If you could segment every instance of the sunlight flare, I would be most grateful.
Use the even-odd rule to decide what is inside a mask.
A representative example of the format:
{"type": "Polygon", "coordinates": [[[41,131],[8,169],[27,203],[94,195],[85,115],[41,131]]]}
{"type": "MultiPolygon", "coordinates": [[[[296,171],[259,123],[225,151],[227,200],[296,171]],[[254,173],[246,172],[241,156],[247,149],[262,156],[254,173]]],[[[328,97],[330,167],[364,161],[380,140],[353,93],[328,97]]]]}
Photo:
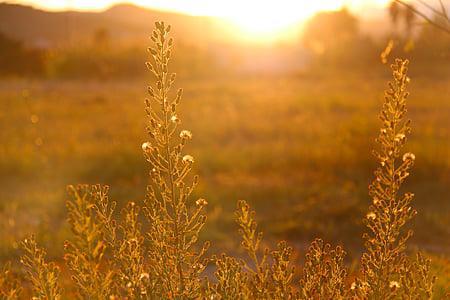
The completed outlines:
{"type": "MultiPolygon", "coordinates": [[[[125,2],[153,9],[157,9],[199,16],[207,16],[218,17],[226,21],[230,29],[243,38],[260,40],[275,39],[303,22],[318,12],[326,10],[335,10],[345,7],[357,10],[366,10],[376,7],[384,6],[391,0],[320,0],[316,1],[306,0],[280,0],[276,1],[270,0],[230,0],[226,1],[216,0],[129,0],[125,2]]],[[[49,9],[58,10],[74,9],[79,10],[102,10],[119,3],[123,3],[123,0],[99,0],[95,1],[85,0],[16,0],[17,3],[30,4],[49,9]]]]}

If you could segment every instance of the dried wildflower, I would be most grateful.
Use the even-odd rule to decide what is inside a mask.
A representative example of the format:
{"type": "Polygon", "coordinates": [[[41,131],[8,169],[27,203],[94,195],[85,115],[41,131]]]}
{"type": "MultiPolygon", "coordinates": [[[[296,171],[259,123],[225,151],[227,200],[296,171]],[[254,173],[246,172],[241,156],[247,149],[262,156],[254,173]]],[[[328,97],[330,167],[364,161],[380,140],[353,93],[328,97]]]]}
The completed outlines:
{"type": "Polygon", "coordinates": [[[2,265],[0,271],[0,299],[4,299],[9,300],[18,299],[22,291],[19,280],[17,275],[12,272],[11,268],[11,264],[12,263],[8,262],[2,265]]]}
{"type": "Polygon", "coordinates": [[[112,294],[113,280],[113,272],[107,268],[102,267],[105,262],[105,254],[107,243],[104,238],[104,225],[97,216],[96,204],[103,201],[107,203],[107,199],[99,199],[106,197],[107,187],[80,185],[75,187],[69,185],[68,190],[72,195],[72,199],[66,203],[69,213],[68,220],[71,226],[73,237],[71,241],[67,241],[64,248],[66,253],[64,257],[76,284],[79,296],[83,298],[103,298],[112,294]]]}
{"type": "Polygon", "coordinates": [[[25,239],[22,244],[22,247],[26,254],[21,259],[21,263],[25,266],[28,279],[32,284],[33,290],[33,298],[40,299],[61,299],[61,289],[58,282],[58,279],[60,272],[59,268],[53,263],[48,263],[45,259],[46,253],[43,249],[39,248],[33,236],[28,239],[25,239]]]}
{"type": "MultiPolygon", "coordinates": [[[[244,269],[249,270],[249,274],[242,273],[239,267],[233,265],[233,272],[237,272],[237,279],[243,278],[239,281],[232,281],[235,285],[232,290],[240,291],[240,295],[239,299],[293,299],[292,284],[294,270],[291,263],[292,248],[287,245],[284,241],[278,243],[276,250],[270,251],[267,249],[261,251],[260,246],[262,239],[262,232],[257,232],[257,224],[254,218],[255,213],[251,211],[249,205],[244,201],[239,201],[237,210],[235,211],[236,221],[240,228],[239,232],[242,239],[241,245],[246,251],[252,263],[244,262],[244,269]],[[272,264],[268,263],[271,257],[272,264]]],[[[231,265],[227,267],[232,268],[233,260],[228,260],[231,265]]],[[[219,294],[222,297],[227,295],[219,294]]]]}
{"type": "Polygon", "coordinates": [[[209,299],[250,299],[251,292],[248,287],[248,275],[244,272],[242,264],[238,259],[222,254],[220,258],[215,257],[213,258],[216,268],[214,275],[217,281],[217,283],[212,286],[209,292],[209,299]]]}
{"type": "Polygon", "coordinates": [[[184,130],[180,132],[180,138],[185,139],[192,139],[192,134],[191,132],[187,130],[184,130]]]}
{"type": "Polygon", "coordinates": [[[149,142],[144,142],[142,145],[142,150],[145,152],[149,151],[151,148],[151,143],[149,142]]]}
{"type": "Polygon", "coordinates": [[[400,284],[396,281],[390,281],[389,283],[389,287],[392,289],[396,289],[400,287],[400,284]]]}
{"type": "MultiPolygon", "coordinates": [[[[401,162],[401,149],[410,130],[409,123],[402,120],[406,110],[407,61],[397,60],[393,67],[394,81],[387,92],[381,116],[383,124],[379,137],[380,151],[376,155],[380,162],[369,190],[373,203],[364,220],[369,230],[365,236],[366,250],[361,259],[361,277],[356,277],[348,290],[345,285],[347,272],[344,263],[345,252],[342,247],[333,248],[319,239],[313,241],[306,255],[299,286],[293,281],[292,248],[281,241],[274,250],[262,249],[262,232],[258,231],[255,214],[245,201],[239,201],[235,215],[242,241],[241,245],[247,251],[248,259],[238,259],[224,255],[213,260],[217,268],[215,272],[216,282],[205,280],[203,285],[201,277],[209,261],[204,258],[209,243],[198,246],[199,234],[206,221],[204,210],[208,202],[201,198],[193,202],[191,196],[199,178],[189,176],[194,158],[190,155],[183,155],[184,145],[193,136],[189,130],[180,131],[179,140],[176,135],[180,121],[175,113],[183,91],[170,95],[170,89],[175,79],[175,74],[170,74],[168,66],[174,41],[168,37],[170,27],[158,21],[150,39],[155,43],[149,50],[153,63],[147,63],[148,70],[155,75],[155,83],[147,89],[151,99],[146,101],[146,110],[149,118],[148,131],[151,141],[141,144],[150,165],[150,180],[143,208],[149,230],[144,232],[140,223],[140,207],[131,201],[124,207],[121,220],[115,220],[115,202],[109,201],[107,194],[108,188],[99,185],[68,187],[74,198],[67,203],[73,238],[65,244],[65,259],[77,288],[78,298],[89,299],[312,299],[431,299],[435,279],[430,272],[430,261],[420,254],[413,261],[406,256],[405,249],[410,233],[404,233],[401,227],[417,213],[410,206],[414,195],[410,193],[399,196],[400,187],[407,176],[415,158],[413,153],[405,153],[401,162]]],[[[32,238],[23,242],[25,253],[22,259],[34,288],[32,299],[59,299],[61,293],[57,281],[59,270],[54,264],[45,262],[45,253],[32,238]]],[[[0,272],[0,299],[15,299],[21,290],[10,276],[9,267],[0,272]]]]}
{"type": "Polygon", "coordinates": [[[197,200],[196,201],[196,205],[199,206],[206,206],[208,203],[205,199],[201,198],[197,200]]]}
{"type": "Polygon", "coordinates": [[[404,154],[402,159],[404,162],[407,161],[415,161],[415,155],[412,153],[409,152],[404,154]]]}
{"type": "MultiPolygon", "coordinates": [[[[375,172],[375,178],[369,188],[369,192],[374,204],[371,208],[371,212],[367,213],[366,224],[370,232],[365,234],[366,244],[366,251],[361,258],[362,272],[362,283],[366,288],[354,295],[358,298],[371,299],[390,299],[396,296],[408,298],[409,289],[401,289],[396,278],[414,278],[414,275],[407,275],[411,263],[405,252],[406,243],[412,232],[404,232],[403,225],[409,221],[415,215],[415,211],[410,207],[413,196],[410,192],[402,196],[398,195],[401,185],[409,175],[409,171],[415,158],[414,154],[406,153],[400,162],[400,152],[406,141],[406,136],[410,131],[409,122],[402,119],[406,113],[407,85],[409,81],[407,74],[408,61],[396,60],[392,67],[394,80],[389,86],[380,116],[383,124],[378,141],[380,149],[376,155],[382,165],[375,172]]],[[[424,273],[424,285],[431,289],[432,284],[428,273],[424,273]]]]}
{"type": "Polygon", "coordinates": [[[366,216],[368,219],[374,220],[376,218],[376,214],[373,212],[368,213],[366,216]]]}
{"type": "Polygon", "coordinates": [[[344,263],[345,251],[339,246],[334,249],[329,244],[325,244],[321,239],[317,239],[312,242],[306,255],[306,259],[302,277],[300,281],[301,288],[300,293],[300,299],[343,299],[346,292],[344,286],[347,272],[344,263]]]}
{"type": "Polygon", "coordinates": [[[189,155],[184,155],[182,159],[184,163],[188,163],[190,164],[194,163],[194,159],[193,156],[189,155]]]}
{"type": "Polygon", "coordinates": [[[403,141],[406,137],[406,135],[402,133],[398,133],[395,137],[394,141],[395,140],[397,142],[403,141]]]}
{"type": "Polygon", "coordinates": [[[190,196],[197,182],[197,177],[190,178],[190,173],[194,159],[191,155],[183,155],[183,148],[192,135],[189,131],[183,130],[178,141],[174,135],[180,122],[176,112],[181,99],[182,93],[181,89],[173,96],[170,91],[175,79],[175,75],[169,72],[169,63],[174,43],[169,37],[170,26],[166,26],[163,22],[157,22],[151,38],[153,45],[149,49],[151,57],[151,62],[147,63],[148,69],[154,74],[155,84],[148,89],[151,99],[146,100],[146,109],[150,123],[147,127],[154,151],[151,156],[147,157],[153,171],[151,175],[144,207],[144,212],[148,220],[150,230],[144,237],[148,239],[149,245],[148,251],[150,270],[150,278],[155,278],[156,282],[149,291],[153,298],[195,299],[200,297],[200,290],[201,280],[199,275],[204,269],[207,263],[200,263],[208,247],[207,242],[201,248],[196,245],[199,233],[207,220],[203,213],[204,205],[191,206],[196,203],[190,200],[190,196]]]}

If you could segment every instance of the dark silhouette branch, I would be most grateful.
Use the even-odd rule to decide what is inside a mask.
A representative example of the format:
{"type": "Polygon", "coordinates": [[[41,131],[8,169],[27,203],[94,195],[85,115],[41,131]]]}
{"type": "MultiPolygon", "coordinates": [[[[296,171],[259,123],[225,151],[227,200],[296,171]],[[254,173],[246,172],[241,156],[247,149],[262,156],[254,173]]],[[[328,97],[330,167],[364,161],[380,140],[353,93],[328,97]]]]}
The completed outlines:
{"type": "Polygon", "coordinates": [[[439,0],[440,5],[441,7],[442,13],[447,20],[450,20],[447,10],[442,0],[439,0]]]}
{"type": "MultiPolygon", "coordinates": [[[[435,8],[434,8],[427,4],[425,6],[432,10],[434,12],[439,16],[445,19],[447,23],[447,26],[440,23],[434,20],[429,17],[424,13],[417,9],[412,5],[402,0],[394,0],[398,3],[402,5],[423,19],[431,25],[445,32],[445,33],[450,34],[450,18],[449,18],[446,10],[444,4],[440,1],[442,9],[442,11],[439,11],[435,8]]],[[[424,4],[424,2],[420,0],[420,3],[424,4]]]]}
{"type": "Polygon", "coordinates": [[[427,1],[421,0],[415,0],[419,3],[430,10],[431,11],[436,15],[443,17],[445,17],[445,15],[442,10],[439,10],[426,2],[427,1]]]}

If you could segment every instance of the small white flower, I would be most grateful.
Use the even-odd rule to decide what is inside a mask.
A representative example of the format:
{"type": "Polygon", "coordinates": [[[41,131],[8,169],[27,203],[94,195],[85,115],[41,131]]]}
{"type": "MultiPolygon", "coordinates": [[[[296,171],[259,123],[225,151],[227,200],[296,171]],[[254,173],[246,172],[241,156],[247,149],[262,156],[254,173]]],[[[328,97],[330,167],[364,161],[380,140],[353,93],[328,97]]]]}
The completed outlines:
{"type": "Polygon", "coordinates": [[[170,120],[171,120],[171,122],[175,123],[179,123],[179,118],[175,115],[173,115],[170,120]]]}
{"type": "Polygon", "coordinates": [[[403,156],[403,161],[408,161],[406,160],[415,161],[415,155],[413,153],[407,152],[409,153],[405,153],[403,156]]]}
{"type": "Polygon", "coordinates": [[[208,203],[205,199],[201,198],[197,200],[196,203],[197,206],[206,206],[208,203]]]}
{"type": "Polygon", "coordinates": [[[142,145],[142,150],[145,152],[150,150],[151,148],[151,144],[148,142],[144,142],[142,145]]]}
{"type": "Polygon", "coordinates": [[[400,284],[396,281],[390,281],[389,286],[391,289],[395,289],[400,287],[400,284]]]}
{"type": "Polygon", "coordinates": [[[355,290],[357,286],[356,282],[353,282],[351,285],[351,290],[355,290]]]}
{"type": "Polygon", "coordinates": [[[373,212],[369,212],[366,216],[367,218],[371,220],[375,220],[376,218],[376,214],[373,212]]]}
{"type": "Polygon", "coordinates": [[[400,133],[396,135],[395,140],[397,142],[399,142],[405,139],[406,138],[405,134],[400,133]]]}
{"type": "Polygon", "coordinates": [[[185,139],[192,139],[192,134],[191,132],[187,130],[183,130],[182,132],[181,130],[180,137],[180,138],[185,139]]]}
{"type": "Polygon", "coordinates": [[[190,164],[194,163],[194,159],[193,156],[189,155],[184,155],[182,159],[184,163],[190,163],[190,164]]]}
{"type": "Polygon", "coordinates": [[[196,264],[192,267],[195,269],[200,269],[204,267],[203,264],[199,263],[196,264]]]}

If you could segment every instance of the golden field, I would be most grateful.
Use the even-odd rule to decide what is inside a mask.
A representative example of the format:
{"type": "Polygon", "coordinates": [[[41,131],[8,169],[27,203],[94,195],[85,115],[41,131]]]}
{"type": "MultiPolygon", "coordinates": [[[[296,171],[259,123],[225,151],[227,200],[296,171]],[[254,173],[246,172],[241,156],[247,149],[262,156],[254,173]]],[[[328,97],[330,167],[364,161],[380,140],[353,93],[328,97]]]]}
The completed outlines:
{"type": "MultiPolygon", "coordinates": [[[[185,100],[180,111],[184,127],[194,132],[194,139],[188,150],[196,159],[195,170],[200,176],[200,185],[195,194],[209,199],[208,224],[205,238],[227,244],[233,231],[232,213],[237,199],[246,199],[257,208],[266,235],[275,238],[285,237],[300,247],[315,236],[322,236],[327,240],[343,243],[348,247],[361,248],[360,238],[363,226],[360,220],[368,206],[367,186],[376,162],[370,155],[379,124],[377,116],[386,78],[377,75],[362,80],[363,75],[271,76],[242,76],[224,78],[181,79],[180,85],[185,87],[185,100]]],[[[101,183],[110,185],[113,199],[122,203],[131,200],[139,202],[144,195],[148,169],[145,164],[140,145],[146,140],[143,107],[145,78],[131,81],[38,81],[10,80],[1,82],[0,97],[1,154],[0,167],[2,208],[2,235],[12,244],[26,233],[36,231],[53,246],[49,250],[55,254],[62,250],[62,243],[55,240],[54,235],[63,240],[67,230],[65,223],[65,186],[74,183],[101,183]]],[[[413,77],[409,110],[413,131],[408,147],[417,157],[417,162],[407,188],[416,194],[414,205],[420,211],[415,221],[413,243],[430,252],[444,254],[450,253],[449,211],[450,187],[450,124],[448,119],[450,105],[445,96],[450,94],[450,80],[413,77]]],[[[6,257],[12,249],[3,245],[1,254],[6,257]]]]}

